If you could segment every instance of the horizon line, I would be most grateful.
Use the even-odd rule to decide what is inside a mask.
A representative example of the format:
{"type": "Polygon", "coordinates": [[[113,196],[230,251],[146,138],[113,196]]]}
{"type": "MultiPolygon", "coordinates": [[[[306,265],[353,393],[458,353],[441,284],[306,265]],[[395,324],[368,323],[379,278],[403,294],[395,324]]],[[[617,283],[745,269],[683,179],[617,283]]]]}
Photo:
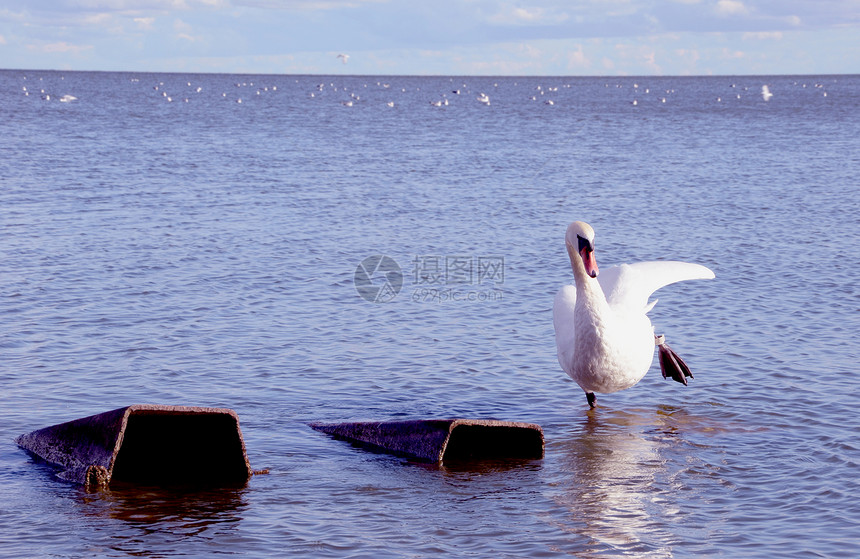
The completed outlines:
{"type": "Polygon", "coordinates": [[[702,74],[594,74],[589,75],[579,74],[404,74],[393,73],[353,74],[329,73],[288,73],[266,72],[223,72],[201,71],[149,70],[91,70],[44,68],[0,68],[4,72],[48,72],[101,73],[203,75],[289,76],[315,76],[363,78],[378,77],[429,78],[459,77],[480,78],[603,78],[607,79],[632,78],[698,78],[745,77],[840,76],[858,76],[860,73],[800,73],[778,74],[752,73],[702,74]]]}

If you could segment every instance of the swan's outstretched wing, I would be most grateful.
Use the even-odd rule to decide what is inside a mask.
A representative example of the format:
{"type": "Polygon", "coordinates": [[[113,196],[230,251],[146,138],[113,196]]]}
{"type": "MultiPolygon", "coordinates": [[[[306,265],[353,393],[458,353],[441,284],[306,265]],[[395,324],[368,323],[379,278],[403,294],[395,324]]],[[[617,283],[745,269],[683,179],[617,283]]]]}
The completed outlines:
{"type": "Polygon", "coordinates": [[[675,261],[652,261],[616,266],[603,269],[597,279],[605,294],[610,307],[620,312],[648,312],[656,302],[648,303],[650,295],[662,287],[680,281],[696,279],[714,279],[714,273],[707,267],[697,264],[675,261]]]}
{"type": "Polygon", "coordinates": [[[553,318],[559,363],[564,371],[570,375],[573,360],[575,332],[574,313],[576,298],[576,289],[574,285],[565,285],[556,294],[553,307],[553,318]]]}

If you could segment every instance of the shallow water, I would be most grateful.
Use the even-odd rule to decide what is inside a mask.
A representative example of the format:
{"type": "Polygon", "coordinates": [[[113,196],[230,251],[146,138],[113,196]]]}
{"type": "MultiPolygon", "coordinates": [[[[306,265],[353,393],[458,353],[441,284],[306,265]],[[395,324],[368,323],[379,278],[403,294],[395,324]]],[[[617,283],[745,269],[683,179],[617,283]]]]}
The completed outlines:
{"type": "Polygon", "coordinates": [[[860,131],[854,110],[860,103],[860,78],[853,76],[661,78],[451,78],[198,75],[0,71],[0,260],[0,555],[40,557],[212,555],[362,557],[728,556],[850,557],[860,530],[860,439],[858,345],[860,131]],[[93,494],[61,481],[14,444],[14,437],[34,429],[136,403],[218,406],[237,410],[253,468],[270,470],[237,490],[187,492],[125,486],[93,494]],[[551,301],[559,285],[572,280],[563,243],[565,227],[576,218],[595,226],[599,265],[666,258],[706,264],[718,278],[661,289],[651,320],[695,371],[689,387],[663,380],[656,365],[638,386],[600,397],[595,411],[555,362],[551,301]],[[307,422],[427,417],[495,418],[540,423],[547,439],[544,460],[463,468],[428,466],[352,447],[308,428],[307,422]],[[368,302],[356,288],[356,267],[373,255],[386,255],[402,269],[401,289],[386,303],[368,302]],[[759,92],[765,83],[775,96],[765,103],[759,92]]]}

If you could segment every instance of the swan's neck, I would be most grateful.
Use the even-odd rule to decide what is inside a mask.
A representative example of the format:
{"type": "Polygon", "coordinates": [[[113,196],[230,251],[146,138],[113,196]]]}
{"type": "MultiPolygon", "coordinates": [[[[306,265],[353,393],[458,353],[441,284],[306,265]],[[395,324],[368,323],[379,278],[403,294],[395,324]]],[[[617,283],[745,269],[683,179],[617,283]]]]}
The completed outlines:
{"type": "Polygon", "coordinates": [[[575,306],[575,314],[577,322],[585,321],[596,326],[600,323],[605,321],[609,314],[609,307],[602,289],[596,278],[589,276],[582,258],[574,247],[568,243],[567,248],[574,277],[577,294],[575,306]]]}
{"type": "Polygon", "coordinates": [[[591,277],[587,272],[582,258],[579,254],[572,246],[568,244],[568,252],[577,290],[577,301],[586,298],[602,299],[605,304],[605,296],[596,278],[591,277]]]}
{"type": "Polygon", "coordinates": [[[601,330],[606,326],[606,320],[609,319],[610,311],[605,295],[597,279],[588,275],[581,257],[575,252],[569,249],[577,294],[575,308],[578,323],[585,323],[590,324],[592,329],[601,330]]]}
{"type": "Polygon", "coordinates": [[[605,319],[609,311],[609,307],[604,293],[597,279],[593,278],[586,274],[583,267],[581,274],[575,274],[575,280],[577,293],[576,306],[582,309],[595,317],[605,319]]]}
{"type": "Polygon", "coordinates": [[[575,378],[591,378],[601,375],[602,367],[609,352],[609,334],[612,330],[613,320],[610,309],[601,287],[595,278],[589,276],[583,271],[582,277],[576,276],[576,300],[574,310],[575,337],[574,342],[574,354],[576,358],[574,365],[575,378]]]}

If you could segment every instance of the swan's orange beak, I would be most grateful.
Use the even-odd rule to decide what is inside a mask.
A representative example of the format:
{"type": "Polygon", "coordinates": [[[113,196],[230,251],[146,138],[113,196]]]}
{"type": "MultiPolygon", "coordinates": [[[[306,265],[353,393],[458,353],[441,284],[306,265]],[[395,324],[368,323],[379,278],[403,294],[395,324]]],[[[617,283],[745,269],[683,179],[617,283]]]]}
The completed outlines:
{"type": "Polygon", "coordinates": [[[599,271],[593,249],[587,246],[581,248],[580,252],[585,268],[586,272],[590,277],[595,278],[598,276],[599,271]]]}

